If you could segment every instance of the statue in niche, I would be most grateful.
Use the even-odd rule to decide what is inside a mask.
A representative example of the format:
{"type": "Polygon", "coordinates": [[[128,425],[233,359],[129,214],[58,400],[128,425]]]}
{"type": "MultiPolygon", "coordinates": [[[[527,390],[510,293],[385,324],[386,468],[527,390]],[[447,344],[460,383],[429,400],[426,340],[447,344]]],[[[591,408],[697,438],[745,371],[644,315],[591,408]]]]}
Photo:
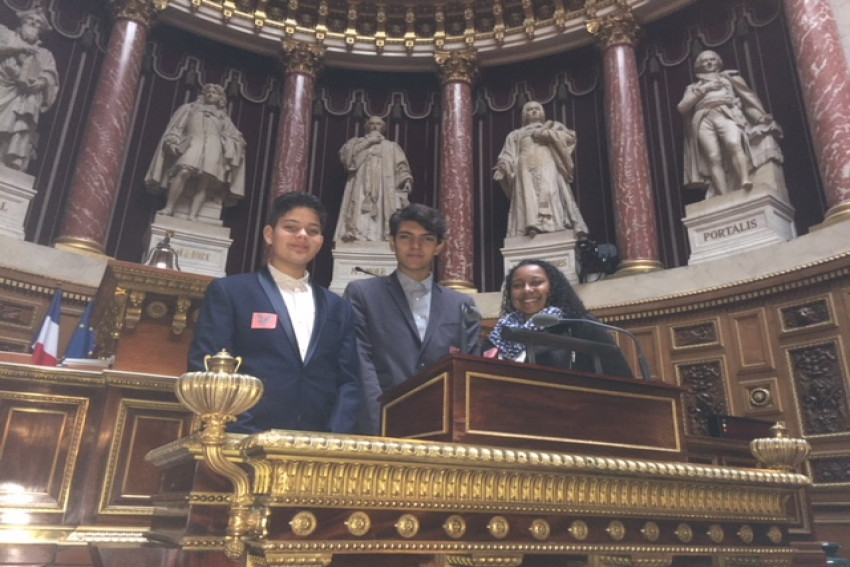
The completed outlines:
{"type": "Polygon", "coordinates": [[[374,116],[365,121],[365,136],[350,138],[339,151],[340,160],[348,173],[334,239],[342,242],[365,241],[386,241],[388,237],[388,222],[391,215],[408,204],[413,181],[409,164],[404,152],[398,144],[385,138],[386,124],[380,117],[374,116]]]}
{"type": "Polygon", "coordinates": [[[524,105],[522,111],[522,127],[509,133],[496,163],[493,179],[500,184],[510,200],[508,219],[507,237],[526,236],[572,229],[577,237],[586,235],[588,230],[572,193],[571,184],[574,174],[573,154],[576,146],[576,133],[559,122],[545,119],[544,109],[539,102],[531,101],[524,105]]]}
{"type": "Polygon", "coordinates": [[[205,201],[220,201],[223,206],[232,206],[245,195],[245,140],[225,111],[227,100],[223,86],[210,83],[204,85],[197,100],[183,105],[175,111],[159,143],[157,151],[145,177],[145,182],[150,192],[156,194],[167,191],[167,202],[161,213],[172,217],[177,206],[184,198],[189,200],[189,220],[197,221],[205,201]]]}
{"type": "Polygon", "coordinates": [[[780,165],[784,160],[778,144],[782,137],[782,129],[765,110],[758,97],[736,70],[724,70],[723,60],[714,51],[706,50],[697,56],[694,66],[696,80],[686,88],[684,95],[677,108],[685,119],[684,146],[684,182],[686,187],[704,189],[706,199],[742,189],[751,190],[755,172],[770,161],[780,165]]]}
{"type": "Polygon", "coordinates": [[[46,111],[55,103],[59,89],[58,74],[54,58],[50,51],[41,45],[39,38],[42,33],[52,29],[43,7],[38,2],[33,9],[15,12],[21,24],[15,31],[0,24],[0,159],[4,166],[24,172],[35,157],[38,134],[37,128],[40,115],[46,111]]]}

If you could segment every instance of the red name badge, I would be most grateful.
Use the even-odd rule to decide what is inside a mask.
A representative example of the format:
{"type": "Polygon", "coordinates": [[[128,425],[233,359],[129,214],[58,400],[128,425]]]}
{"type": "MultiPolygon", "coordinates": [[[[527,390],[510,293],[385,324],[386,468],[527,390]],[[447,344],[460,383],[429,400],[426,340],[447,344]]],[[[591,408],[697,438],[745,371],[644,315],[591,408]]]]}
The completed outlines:
{"type": "Polygon", "coordinates": [[[251,328],[254,329],[273,329],[277,326],[278,316],[274,313],[267,313],[255,312],[252,317],[251,328]]]}

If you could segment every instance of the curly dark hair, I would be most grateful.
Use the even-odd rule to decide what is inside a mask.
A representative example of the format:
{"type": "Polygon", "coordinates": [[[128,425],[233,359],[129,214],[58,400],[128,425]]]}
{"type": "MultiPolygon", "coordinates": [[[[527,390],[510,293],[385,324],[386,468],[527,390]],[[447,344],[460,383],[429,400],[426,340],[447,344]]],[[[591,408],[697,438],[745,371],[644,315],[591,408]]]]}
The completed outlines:
{"type": "Polygon", "coordinates": [[[544,270],[550,284],[550,294],[548,298],[547,306],[553,306],[561,308],[566,316],[572,318],[581,318],[588,312],[585,306],[563,273],[550,263],[546,261],[537,259],[527,259],[521,261],[508,272],[503,283],[503,295],[501,309],[501,315],[505,315],[515,310],[512,305],[511,298],[511,282],[515,272],[518,268],[529,265],[536,265],[544,270]]]}

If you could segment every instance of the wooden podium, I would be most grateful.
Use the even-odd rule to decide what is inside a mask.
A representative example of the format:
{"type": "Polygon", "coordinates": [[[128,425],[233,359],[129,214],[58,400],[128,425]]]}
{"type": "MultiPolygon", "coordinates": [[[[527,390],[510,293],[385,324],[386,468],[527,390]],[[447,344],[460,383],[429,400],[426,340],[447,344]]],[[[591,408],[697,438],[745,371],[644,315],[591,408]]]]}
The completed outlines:
{"type": "Polygon", "coordinates": [[[680,388],[667,384],[634,379],[626,379],[465,355],[452,355],[386,394],[383,400],[383,435],[389,437],[482,444],[592,454],[604,454],[663,460],[683,460],[685,450],[680,388]]]}

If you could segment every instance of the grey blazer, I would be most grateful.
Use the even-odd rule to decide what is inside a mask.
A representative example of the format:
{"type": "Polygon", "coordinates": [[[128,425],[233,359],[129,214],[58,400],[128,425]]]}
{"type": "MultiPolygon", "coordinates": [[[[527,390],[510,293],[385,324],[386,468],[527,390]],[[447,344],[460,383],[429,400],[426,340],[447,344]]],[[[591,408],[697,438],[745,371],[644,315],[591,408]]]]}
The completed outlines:
{"type": "Polygon", "coordinates": [[[394,271],[391,275],[352,281],[345,287],[344,296],[354,307],[361,375],[365,396],[365,413],[361,429],[364,434],[380,435],[380,395],[450,354],[451,347],[466,347],[466,353],[479,353],[480,322],[463,324],[463,305],[474,306],[472,297],[434,283],[432,290],[428,324],[423,341],[419,336],[412,314],[397,276],[394,271]]]}

